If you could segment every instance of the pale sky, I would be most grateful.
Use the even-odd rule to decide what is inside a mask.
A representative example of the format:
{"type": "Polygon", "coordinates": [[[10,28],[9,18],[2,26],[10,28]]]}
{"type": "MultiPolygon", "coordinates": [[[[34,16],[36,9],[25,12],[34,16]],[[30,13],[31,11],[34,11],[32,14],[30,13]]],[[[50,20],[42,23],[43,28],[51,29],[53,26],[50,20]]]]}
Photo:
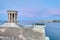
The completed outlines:
{"type": "Polygon", "coordinates": [[[60,20],[60,0],[0,0],[0,20],[7,20],[7,10],[17,10],[18,12],[18,20],[52,20],[57,19],[55,20],[60,20]]]}

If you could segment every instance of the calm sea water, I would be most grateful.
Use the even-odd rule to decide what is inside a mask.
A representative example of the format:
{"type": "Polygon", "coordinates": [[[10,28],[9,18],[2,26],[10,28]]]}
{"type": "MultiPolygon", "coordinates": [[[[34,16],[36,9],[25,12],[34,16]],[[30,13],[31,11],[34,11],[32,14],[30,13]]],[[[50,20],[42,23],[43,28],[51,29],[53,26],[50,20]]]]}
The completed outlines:
{"type": "Polygon", "coordinates": [[[45,29],[46,31],[46,35],[50,37],[50,40],[60,40],[60,23],[45,23],[46,27],[45,29]]]}
{"type": "MultiPolygon", "coordinates": [[[[50,40],[60,40],[60,23],[44,23],[46,26],[45,30],[46,32],[46,36],[49,36],[50,40]]],[[[3,22],[2,23],[3,25],[3,22]]]]}

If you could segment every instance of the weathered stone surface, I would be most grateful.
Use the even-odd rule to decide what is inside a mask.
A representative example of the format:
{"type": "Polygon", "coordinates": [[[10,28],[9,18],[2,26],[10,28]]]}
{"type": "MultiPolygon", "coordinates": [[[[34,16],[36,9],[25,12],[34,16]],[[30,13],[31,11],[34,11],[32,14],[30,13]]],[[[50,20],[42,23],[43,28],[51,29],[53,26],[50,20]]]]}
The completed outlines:
{"type": "Polygon", "coordinates": [[[44,35],[38,32],[33,31],[31,28],[25,28],[21,27],[23,28],[1,28],[2,30],[5,29],[7,29],[3,32],[2,33],[0,29],[0,36],[7,37],[14,37],[19,39],[19,35],[23,35],[23,38],[24,36],[26,40],[31,39],[39,40],[43,40],[44,39],[44,35]]]}

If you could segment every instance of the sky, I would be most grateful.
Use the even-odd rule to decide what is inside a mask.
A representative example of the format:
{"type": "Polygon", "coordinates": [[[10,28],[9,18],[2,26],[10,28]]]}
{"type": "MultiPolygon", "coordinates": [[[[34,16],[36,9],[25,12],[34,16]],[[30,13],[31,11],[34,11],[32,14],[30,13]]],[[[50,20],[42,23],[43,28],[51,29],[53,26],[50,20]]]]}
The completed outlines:
{"type": "MultiPolygon", "coordinates": [[[[5,21],[8,19],[7,10],[17,10],[18,12],[18,19],[19,21],[24,20],[60,20],[60,0],[0,0],[0,20],[5,21]]],[[[60,34],[59,36],[60,32],[60,31],[53,29],[48,28],[50,26],[55,28],[59,28],[60,26],[59,27],[60,24],[48,24],[50,25],[46,25],[48,26],[47,29],[46,28],[47,32],[45,32],[49,35],[52,40],[54,40],[52,39],[56,40],[60,39],[60,34]],[[57,25],[58,25],[58,26],[57,27],[57,25]],[[52,34],[51,35],[51,33],[52,33],[52,34]],[[57,36],[57,34],[58,34],[58,35],[57,36]]]]}
{"type": "Polygon", "coordinates": [[[60,20],[60,0],[0,0],[0,20],[7,20],[8,16],[7,14],[7,10],[17,10],[18,12],[18,20],[60,20]]]}

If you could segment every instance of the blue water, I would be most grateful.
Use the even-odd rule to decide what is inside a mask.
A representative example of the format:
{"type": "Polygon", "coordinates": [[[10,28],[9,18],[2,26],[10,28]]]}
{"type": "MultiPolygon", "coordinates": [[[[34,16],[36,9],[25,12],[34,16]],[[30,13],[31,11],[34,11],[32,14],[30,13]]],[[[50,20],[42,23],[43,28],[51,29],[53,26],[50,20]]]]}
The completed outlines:
{"type": "Polygon", "coordinates": [[[44,23],[46,26],[45,30],[46,32],[46,36],[49,36],[50,40],[60,40],[60,23],[44,23]]]}
{"type": "Polygon", "coordinates": [[[60,40],[60,23],[45,23],[46,27],[45,29],[46,31],[46,35],[49,36],[50,40],[60,40]]]}

